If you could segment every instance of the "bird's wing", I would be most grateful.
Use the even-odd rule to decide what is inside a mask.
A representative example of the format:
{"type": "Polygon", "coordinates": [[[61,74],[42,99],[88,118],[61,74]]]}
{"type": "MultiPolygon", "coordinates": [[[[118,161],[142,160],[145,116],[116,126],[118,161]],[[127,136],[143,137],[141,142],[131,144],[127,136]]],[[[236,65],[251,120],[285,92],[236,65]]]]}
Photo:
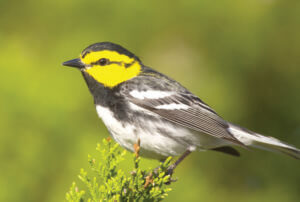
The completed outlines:
{"type": "Polygon", "coordinates": [[[168,120],[172,122],[197,131],[213,136],[217,138],[222,138],[240,145],[244,145],[226,130],[229,128],[227,122],[217,115],[209,106],[202,102],[199,98],[192,94],[186,93],[182,93],[169,91],[147,90],[149,91],[128,90],[126,96],[131,103],[155,113],[168,120]]]}

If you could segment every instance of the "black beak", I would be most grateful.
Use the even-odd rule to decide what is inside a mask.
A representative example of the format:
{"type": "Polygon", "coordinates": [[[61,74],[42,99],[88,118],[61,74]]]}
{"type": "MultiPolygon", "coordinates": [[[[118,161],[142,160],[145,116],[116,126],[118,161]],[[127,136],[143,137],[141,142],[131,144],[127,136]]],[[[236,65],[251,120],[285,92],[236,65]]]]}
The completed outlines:
{"type": "Polygon", "coordinates": [[[79,68],[83,68],[85,67],[84,65],[79,58],[71,60],[70,60],[63,63],[62,64],[62,65],[67,66],[79,68]]]}

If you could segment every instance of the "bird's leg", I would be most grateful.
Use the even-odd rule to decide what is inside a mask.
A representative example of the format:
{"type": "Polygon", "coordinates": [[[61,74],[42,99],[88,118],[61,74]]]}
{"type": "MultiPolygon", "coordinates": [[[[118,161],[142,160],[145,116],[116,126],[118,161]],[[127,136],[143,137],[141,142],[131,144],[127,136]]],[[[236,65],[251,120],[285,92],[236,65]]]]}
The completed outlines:
{"type": "Polygon", "coordinates": [[[172,175],[174,170],[182,160],[184,160],[191,152],[190,150],[186,150],[177,160],[174,164],[170,165],[167,170],[167,175],[173,176],[172,175]]]}
{"type": "Polygon", "coordinates": [[[134,149],[134,152],[137,159],[139,157],[140,147],[140,138],[138,138],[137,142],[133,145],[134,149]]]}

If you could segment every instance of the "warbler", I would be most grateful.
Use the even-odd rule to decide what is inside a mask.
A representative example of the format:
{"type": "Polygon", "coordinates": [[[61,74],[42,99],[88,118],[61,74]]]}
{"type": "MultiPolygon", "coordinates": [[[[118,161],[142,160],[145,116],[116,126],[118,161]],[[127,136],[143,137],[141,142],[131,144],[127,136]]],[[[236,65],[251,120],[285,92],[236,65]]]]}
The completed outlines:
{"type": "Polygon", "coordinates": [[[65,66],[77,67],[81,72],[94,99],[97,113],[104,123],[114,140],[127,150],[134,151],[134,144],[140,140],[140,155],[151,158],[162,160],[169,156],[177,156],[182,155],[174,165],[173,169],[190,153],[196,150],[204,151],[207,150],[213,150],[222,152],[236,156],[239,156],[239,152],[231,146],[254,147],[284,153],[296,158],[300,160],[300,150],[292,146],[272,137],[267,137],[236,125],[226,121],[217,114],[213,109],[192,93],[176,81],[163,74],[158,72],[151,68],[144,65],[138,57],[121,46],[110,42],[103,42],[90,45],[82,51],[79,58],[67,61],[62,64],[65,66]]]}

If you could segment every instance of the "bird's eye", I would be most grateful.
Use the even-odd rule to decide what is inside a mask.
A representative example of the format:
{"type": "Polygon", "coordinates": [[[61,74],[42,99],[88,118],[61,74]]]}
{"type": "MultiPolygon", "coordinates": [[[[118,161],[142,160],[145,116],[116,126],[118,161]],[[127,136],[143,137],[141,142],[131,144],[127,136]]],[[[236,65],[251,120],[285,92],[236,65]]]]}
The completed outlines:
{"type": "Polygon", "coordinates": [[[98,64],[102,66],[107,65],[109,61],[109,60],[105,58],[100,58],[102,59],[98,60],[98,64]]]}

